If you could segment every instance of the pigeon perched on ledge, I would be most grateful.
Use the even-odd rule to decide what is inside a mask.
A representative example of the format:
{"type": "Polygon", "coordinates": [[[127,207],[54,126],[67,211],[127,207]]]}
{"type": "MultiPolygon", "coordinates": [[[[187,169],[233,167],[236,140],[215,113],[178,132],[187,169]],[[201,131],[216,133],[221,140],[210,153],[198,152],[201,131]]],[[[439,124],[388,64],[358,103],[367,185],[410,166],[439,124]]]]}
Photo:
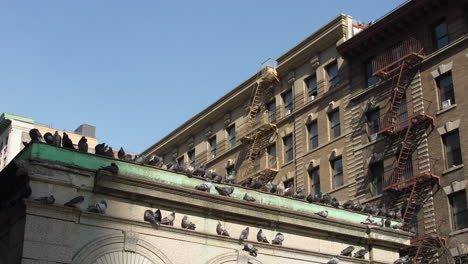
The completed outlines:
{"type": "Polygon", "coordinates": [[[318,215],[325,218],[328,216],[328,211],[326,210],[322,211],[320,211],[316,213],[318,215]]]}
{"type": "Polygon", "coordinates": [[[191,229],[189,230],[194,230],[196,229],[196,225],[192,222],[190,220],[189,221],[187,216],[184,216],[182,219],[181,226],[182,228],[191,229]]]}
{"type": "Polygon", "coordinates": [[[354,258],[363,259],[364,259],[365,255],[369,252],[367,250],[363,249],[360,250],[355,253],[354,254],[354,258]]]}
{"type": "Polygon", "coordinates": [[[269,242],[266,237],[267,236],[263,233],[262,229],[260,229],[257,234],[257,240],[258,242],[269,243],[269,242]]]}
{"type": "Polygon", "coordinates": [[[345,256],[351,256],[353,251],[354,251],[355,248],[353,246],[349,246],[347,247],[341,251],[340,255],[345,256]]]}
{"type": "Polygon", "coordinates": [[[39,202],[43,204],[51,205],[55,203],[55,199],[53,195],[49,195],[51,196],[40,197],[35,199],[34,200],[39,202]]]}
{"type": "Polygon", "coordinates": [[[251,196],[246,193],[245,194],[243,198],[243,200],[250,202],[254,202],[257,200],[252,196],[251,196]]]}
{"type": "Polygon", "coordinates": [[[86,137],[82,136],[83,137],[79,140],[78,145],[78,150],[81,152],[87,153],[88,151],[88,146],[86,137]]]}
{"type": "Polygon", "coordinates": [[[248,239],[249,233],[249,227],[246,227],[241,233],[240,238],[239,236],[239,240],[243,241],[248,239]]]}
{"type": "Polygon", "coordinates": [[[275,237],[272,241],[272,244],[279,245],[281,246],[284,240],[285,239],[283,234],[281,233],[277,233],[275,237]]]}
{"type": "Polygon", "coordinates": [[[232,186],[223,186],[225,187],[219,186],[215,186],[215,188],[218,192],[219,194],[224,196],[228,196],[228,197],[233,193],[234,189],[232,186]]]}
{"type": "Polygon", "coordinates": [[[44,142],[44,140],[42,136],[42,135],[39,130],[34,128],[29,131],[29,136],[30,134],[31,141],[36,142],[44,142]]]}
{"type": "Polygon", "coordinates": [[[257,257],[258,254],[257,253],[258,249],[256,248],[255,247],[253,244],[249,243],[244,243],[244,247],[243,250],[249,252],[250,255],[254,257],[257,257]]]}
{"type": "Polygon", "coordinates": [[[76,197],[64,204],[64,206],[72,207],[76,207],[76,205],[83,202],[84,200],[84,196],[78,196],[76,197]]]}
{"type": "Polygon", "coordinates": [[[329,264],[338,264],[340,261],[338,258],[334,257],[333,257],[326,263],[329,264]]]}
{"type": "Polygon", "coordinates": [[[146,210],[144,214],[144,221],[149,222],[153,225],[155,226],[159,226],[161,222],[161,213],[159,209],[154,212],[154,213],[150,210],[146,210]]]}
{"type": "Polygon", "coordinates": [[[104,170],[109,172],[113,174],[118,174],[119,170],[119,168],[115,163],[111,163],[111,165],[104,167],[101,168],[101,170],[104,170]]]}
{"type": "Polygon", "coordinates": [[[220,222],[218,222],[216,229],[217,234],[220,235],[229,237],[230,235],[226,229],[224,228],[220,222]]]}
{"type": "Polygon", "coordinates": [[[63,133],[62,144],[63,148],[65,148],[75,150],[74,144],[73,144],[72,140],[71,140],[66,132],[63,133]]]}
{"type": "Polygon", "coordinates": [[[175,212],[173,211],[170,215],[165,217],[161,220],[161,224],[166,225],[174,226],[173,225],[173,223],[175,219],[175,212]]]}
{"type": "Polygon", "coordinates": [[[49,144],[53,145],[54,141],[54,136],[49,132],[48,132],[44,134],[44,139],[47,144],[49,144]]]}
{"type": "Polygon", "coordinates": [[[104,214],[107,208],[107,202],[105,200],[101,200],[101,201],[93,205],[88,206],[87,210],[90,212],[99,213],[104,214]]]}
{"type": "Polygon", "coordinates": [[[195,186],[196,189],[202,191],[206,192],[210,192],[211,186],[212,188],[212,183],[207,181],[208,182],[205,182],[199,185],[195,186]]]}

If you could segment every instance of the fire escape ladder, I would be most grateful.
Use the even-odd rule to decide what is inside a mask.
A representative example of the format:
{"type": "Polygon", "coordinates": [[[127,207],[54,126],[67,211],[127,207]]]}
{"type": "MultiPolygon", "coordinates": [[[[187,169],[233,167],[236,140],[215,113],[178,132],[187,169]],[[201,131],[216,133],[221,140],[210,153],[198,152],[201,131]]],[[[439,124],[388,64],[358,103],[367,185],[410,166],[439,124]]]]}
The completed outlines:
{"type": "Polygon", "coordinates": [[[386,122],[385,126],[389,126],[394,124],[397,122],[400,109],[401,103],[405,94],[406,89],[410,83],[411,79],[411,72],[407,69],[408,67],[407,63],[404,60],[399,67],[400,67],[399,73],[397,77],[397,82],[393,89],[393,93],[390,106],[387,113],[386,122]]]}
{"type": "Polygon", "coordinates": [[[411,263],[418,264],[427,264],[438,263],[440,249],[447,248],[448,246],[448,242],[446,238],[438,236],[437,234],[431,234],[423,237],[418,238],[411,240],[411,246],[407,247],[408,248],[403,249],[411,258],[411,263]]]}

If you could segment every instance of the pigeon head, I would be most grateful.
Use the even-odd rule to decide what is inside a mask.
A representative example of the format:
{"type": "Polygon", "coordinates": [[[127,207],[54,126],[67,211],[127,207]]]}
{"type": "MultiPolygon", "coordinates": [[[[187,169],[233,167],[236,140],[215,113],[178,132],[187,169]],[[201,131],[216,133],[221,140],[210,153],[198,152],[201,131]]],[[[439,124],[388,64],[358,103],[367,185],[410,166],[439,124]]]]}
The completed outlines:
{"type": "Polygon", "coordinates": [[[107,202],[105,200],[101,200],[101,203],[105,205],[107,208],[107,202]]]}
{"type": "Polygon", "coordinates": [[[184,216],[182,220],[187,220],[187,216],[184,216]]]}

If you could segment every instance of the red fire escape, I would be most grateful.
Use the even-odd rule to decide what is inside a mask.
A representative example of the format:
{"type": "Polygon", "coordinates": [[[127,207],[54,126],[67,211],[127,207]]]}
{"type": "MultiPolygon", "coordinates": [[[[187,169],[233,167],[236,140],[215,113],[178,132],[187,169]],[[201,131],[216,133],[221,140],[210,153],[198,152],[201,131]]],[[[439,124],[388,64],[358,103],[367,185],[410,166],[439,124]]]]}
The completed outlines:
{"type": "MultiPolygon", "coordinates": [[[[377,76],[382,80],[393,80],[391,100],[387,111],[380,121],[380,134],[386,138],[388,143],[398,148],[396,161],[392,172],[384,177],[384,191],[396,194],[404,204],[402,218],[404,222],[403,230],[414,231],[415,227],[413,220],[428,195],[427,190],[436,184],[440,184],[440,177],[428,172],[424,172],[414,176],[411,164],[411,155],[418,145],[427,129],[435,126],[435,118],[423,112],[415,113],[406,118],[401,118],[400,111],[407,89],[411,82],[414,71],[421,60],[425,58],[421,43],[415,39],[411,38],[393,47],[374,59],[372,66],[375,71],[373,76],[377,76]]],[[[446,243],[446,239],[433,234],[428,236],[418,238],[411,241],[411,246],[405,250],[412,257],[413,263],[431,263],[434,254],[428,254],[428,245],[434,246],[437,241],[445,241],[439,245],[444,247],[446,243]]]]}

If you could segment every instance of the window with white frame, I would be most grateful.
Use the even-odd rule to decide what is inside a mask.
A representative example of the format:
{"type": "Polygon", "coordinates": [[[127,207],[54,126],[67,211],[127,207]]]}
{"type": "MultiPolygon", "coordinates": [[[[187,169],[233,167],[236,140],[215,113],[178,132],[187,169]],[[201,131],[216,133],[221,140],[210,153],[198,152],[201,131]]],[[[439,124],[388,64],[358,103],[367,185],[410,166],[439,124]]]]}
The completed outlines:
{"type": "Polygon", "coordinates": [[[312,75],[305,80],[307,88],[307,101],[311,101],[315,99],[316,98],[318,94],[317,85],[317,80],[316,75],[312,75]]]}
{"type": "Polygon", "coordinates": [[[448,196],[450,205],[451,206],[452,216],[452,221],[454,230],[458,230],[460,229],[467,228],[468,226],[468,213],[466,195],[465,189],[451,194],[448,196]]]}
{"type": "Polygon", "coordinates": [[[314,121],[307,125],[308,136],[309,140],[309,151],[314,149],[318,147],[319,145],[318,130],[317,121],[314,121]]]}
{"type": "Polygon", "coordinates": [[[293,109],[293,103],[292,90],[290,90],[282,94],[282,96],[284,107],[284,111],[283,116],[286,116],[292,113],[293,109]]]}
{"type": "Polygon", "coordinates": [[[344,183],[343,168],[342,159],[343,158],[339,157],[335,159],[330,161],[331,166],[332,170],[333,184],[333,189],[335,189],[343,185],[344,183]]]}
{"type": "Polygon", "coordinates": [[[338,73],[338,66],[336,61],[326,66],[326,68],[328,83],[329,90],[331,90],[338,86],[338,85],[340,81],[338,73]]]}
{"type": "Polygon", "coordinates": [[[457,129],[447,133],[442,136],[443,141],[446,155],[445,154],[447,168],[451,168],[451,167],[459,165],[463,163],[461,150],[460,143],[459,133],[458,129],[457,129]]]}
{"type": "Polygon", "coordinates": [[[452,76],[451,72],[446,73],[446,74],[439,76],[436,80],[437,85],[439,94],[440,102],[441,103],[440,108],[443,109],[455,104],[455,98],[453,82],[452,76]]]}
{"type": "Polygon", "coordinates": [[[329,113],[330,131],[330,139],[333,139],[338,137],[341,135],[340,118],[339,110],[336,110],[330,113],[329,113]]]}
{"type": "Polygon", "coordinates": [[[291,135],[289,135],[283,138],[284,152],[284,161],[285,163],[293,160],[294,156],[293,149],[293,136],[291,135]]]}

